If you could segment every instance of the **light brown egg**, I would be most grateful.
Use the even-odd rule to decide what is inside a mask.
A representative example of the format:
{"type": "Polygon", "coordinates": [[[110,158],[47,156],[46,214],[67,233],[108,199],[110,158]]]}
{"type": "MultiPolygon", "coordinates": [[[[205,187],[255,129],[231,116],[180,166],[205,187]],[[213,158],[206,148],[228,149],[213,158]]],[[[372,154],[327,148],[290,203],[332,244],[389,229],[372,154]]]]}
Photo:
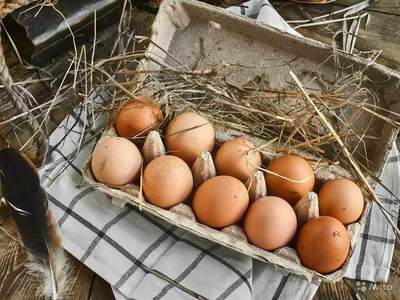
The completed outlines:
{"type": "Polygon", "coordinates": [[[112,185],[123,185],[134,182],[139,178],[142,161],[141,155],[137,147],[127,139],[118,137],[109,137],[103,139],[96,147],[92,155],[91,164],[92,170],[95,177],[101,183],[112,185]]]}
{"type": "Polygon", "coordinates": [[[342,222],[345,225],[356,222],[361,215],[364,207],[364,197],[359,187],[351,180],[343,178],[337,178],[339,179],[330,180],[322,186],[318,194],[319,210],[321,216],[330,216],[335,218],[342,222]]]}
{"type": "Polygon", "coordinates": [[[161,208],[169,208],[177,204],[184,202],[190,195],[193,188],[193,177],[190,169],[186,163],[181,159],[174,156],[166,155],[157,158],[150,162],[144,171],[143,180],[143,191],[147,201],[161,208]]]}
{"type": "Polygon", "coordinates": [[[129,138],[143,133],[143,136],[147,134],[148,131],[157,129],[157,124],[163,120],[163,115],[161,111],[159,106],[149,99],[141,98],[134,98],[124,103],[117,115],[115,125],[118,135],[122,137],[129,138]]]}
{"type": "Polygon", "coordinates": [[[295,155],[286,155],[273,160],[268,170],[286,178],[281,177],[266,172],[265,177],[267,187],[268,195],[277,196],[287,201],[292,205],[296,204],[302,197],[313,190],[315,182],[315,178],[313,170],[310,164],[304,159],[295,155]],[[299,181],[307,180],[303,182],[294,182],[284,178],[299,181]]]}
{"type": "Polygon", "coordinates": [[[271,251],[288,245],[295,235],[297,227],[297,221],[295,213],[292,207],[284,200],[278,197],[272,196],[266,196],[255,201],[249,208],[245,216],[244,227],[245,231],[250,242],[260,248],[271,251]]]}
{"type": "Polygon", "coordinates": [[[230,176],[217,176],[206,181],[199,187],[194,196],[193,203],[193,209],[198,221],[211,227],[220,228],[228,226],[237,223],[242,218],[245,213],[249,203],[249,196],[246,188],[242,182],[235,178],[230,176]]]}
{"type": "Polygon", "coordinates": [[[214,146],[215,133],[212,125],[206,119],[194,112],[187,112],[179,115],[171,121],[166,130],[166,136],[165,140],[168,153],[174,155],[182,159],[191,167],[200,153],[206,151],[211,152],[214,146]]]}
{"type": "Polygon", "coordinates": [[[252,142],[241,138],[237,138],[235,139],[229,140],[222,145],[219,149],[216,154],[215,160],[215,164],[217,171],[218,175],[227,175],[232,176],[244,182],[248,179],[250,175],[260,167],[261,167],[261,156],[259,152],[254,150],[255,146],[252,142]]]}
{"type": "Polygon", "coordinates": [[[305,224],[300,231],[297,242],[296,248],[301,260],[301,263],[308,268],[323,274],[331,273],[341,267],[348,255],[350,247],[350,239],[347,231],[343,224],[335,218],[327,216],[323,216],[312,219],[305,224]]]}

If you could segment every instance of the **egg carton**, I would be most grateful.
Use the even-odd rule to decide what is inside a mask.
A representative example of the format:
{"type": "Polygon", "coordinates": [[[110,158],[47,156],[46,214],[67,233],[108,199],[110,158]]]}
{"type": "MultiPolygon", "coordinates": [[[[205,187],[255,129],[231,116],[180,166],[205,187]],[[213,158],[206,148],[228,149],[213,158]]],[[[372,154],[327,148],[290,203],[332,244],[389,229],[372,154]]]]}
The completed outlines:
{"type": "MultiPolygon", "coordinates": [[[[343,277],[350,259],[354,251],[361,229],[361,225],[365,218],[370,202],[366,196],[364,210],[358,222],[346,226],[350,239],[350,249],[348,257],[340,269],[332,273],[324,275],[309,269],[301,265],[300,259],[295,249],[288,246],[278,249],[272,252],[264,250],[253,245],[248,242],[244,229],[238,225],[231,225],[220,230],[211,228],[196,221],[196,217],[190,205],[192,197],[183,203],[174,206],[167,210],[156,206],[146,201],[144,195],[140,195],[140,187],[135,184],[129,184],[122,186],[110,186],[97,182],[91,169],[91,156],[83,167],[83,178],[97,189],[111,196],[112,203],[119,207],[124,207],[127,203],[135,206],[148,213],[167,221],[196,235],[220,244],[241,253],[262,261],[273,264],[278,268],[282,268],[287,271],[303,277],[310,281],[318,279],[328,282],[334,282],[339,280],[343,277]]],[[[338,165],[329,165],[325,163],[311,162],[316,178],[316,183],[314,191],[307,194],[293,207],[298,221],[298,230],[309,220],[319,216],[318,199],[317,192],[324,182],[336,178],[343,177],[350,178],[350,174],[338,165]]],[[[218,175],[213,160],[213,155],[208,152],[202,152],[196,160],[191,169],[193,177],[194,191],[205,181],[218,175]]],[[[154,159],[167,153],[160,134],[156,131],[150,131],[141,150],[144,168],[154,159]]],[[[255,171],[244,185],[248,188],[250,203],[268,194],[263,171],[255,171]]],[[[225,141],[235,137],[238,133],[234,131],[223,131],[216,128],[216,143],[221,144],[225,141]]],[[[267,145],[268,151],[263,151],[262,156],[263,165],[267,166],[273,158],[278,157],[283,154],[274,154],[274,144],[267,145]]],[[[103,135],[99,143],[105,138],[118,136],[114,128],[109,128],[103,135]]],[[[251,140],[256,146],[266,143],[261,139],[246,135],[242,137],[251,140]]],[[[291,154],[296,154],[308,159],[314,158],[311,154],[299,151],[292,151],[291,154]]]]}

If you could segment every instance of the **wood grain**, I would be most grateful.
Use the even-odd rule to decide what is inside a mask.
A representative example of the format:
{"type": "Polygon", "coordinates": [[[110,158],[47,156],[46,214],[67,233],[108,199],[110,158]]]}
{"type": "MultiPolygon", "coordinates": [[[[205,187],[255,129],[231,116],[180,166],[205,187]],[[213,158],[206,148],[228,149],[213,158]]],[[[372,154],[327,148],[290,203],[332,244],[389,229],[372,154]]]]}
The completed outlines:
{"type": "MultiPolygon", "coordinates": [[[[398,0],[379,0],[374,4],[368,7],[366,10],[369,11],[381,12],[389,14],[395,14],[400,15],[400,4],[398,0]]],[[[347,6],[359,3],[362,1],[360,0],[339,0],[335,3],[342,5],[347,6]]]]}
{"type": "Polygon", "coordinates": [[[351,292],[349,288],[343,280],[336,283],[330,283],[332,284],[325,283],[321,283],[321,284],[316,293],[313,299],[316,300],[341,299],[339,300],[352,300],[354,299],[351,292]]]}
{"type": "MultiPolygon", "coordinates": [[[[0,299],[4,300],[29,299],[39,299],[36,294],[40,283],[36,276],[29,274],[25,266],[26,258],[26,253],[23,247],[18,243],[19,237],[14,221],[10,216],[7,207],[3,205],[0,209],[0,238],[0,299]],[[14,239],[9,236],[10,234],[14,239]]],[[[66,299],[86,300],[89,299],[92,282],[92,278],[94,278],[94,273],[70,255],[71,277],[71,285],[67,294],[66,299]]]]}
{"type": "Polygon", "coordinates": [[[71,259],[70,262],[71,266],[71,283],[70,288],[66,295],[65,299],[87,300],[90,296],[92,281],[95,275],[92,271],[83,264],[73,257],[69,255],[71,259]]]}
{"type": "MultiPolygon", "coordinates": [[[[399,49],[400,37],[400,14],[389,14],[376,11],[370,11],[371,22],[367,30],[361,26],[356,40],[355,48],[356,48],[355,54],[361,51],[382,50],[382,53],[377,61],[382,64],[395,70],[400,70],[400,53],[399,49]]],[[[334,10],[337,10],[344,7],[332,4],[320,6],[312,5],[304,5],[296,3],[292,3],[287,5],[283,5],[278,8],[279,12],[285,20],[293,20],[308,19],[307,15],[315,17],[329,13],[334,10]]],[[[332,46],[332,38],[337,31],[342,29],[342,22],[325,25],[321,25],[309,27],[305,27],[297,29],[298,32],[305,36],[322,42],[332,46]]],[[[341,45],[341,35],[338,34],[336,41],[341,45]]]]}
{"type": "Polygon", "coordinates": [[[111,288],[110,284],[107,283],[104,279],[97,275],[95,275],[95,277],[90,296],[89,300],[109,300],[114,299],[114,295],[111,288]]]}
{"type": "MultiPolygon", "coordinates": [[[[19,239],[16,227],[11,217],[8,217],[5,221],[2,226],[3,231],[0,231],[0,241],[1,245],[0,250],[0,299],[23,299],[22,296],[26,299],[36,299],[36,288],[40,282],[33,276],[28,275],[24,265],[26,258],[26,254],[20,244],[14,240],[19,239]],[[8,234],[9,234],[16,239],[11,238],[8,234]],[[4,231],[8,233],[7,235],[4,231]]],[[[9,208],[3,207],[0,209],[4,210],[9,208]]]]}

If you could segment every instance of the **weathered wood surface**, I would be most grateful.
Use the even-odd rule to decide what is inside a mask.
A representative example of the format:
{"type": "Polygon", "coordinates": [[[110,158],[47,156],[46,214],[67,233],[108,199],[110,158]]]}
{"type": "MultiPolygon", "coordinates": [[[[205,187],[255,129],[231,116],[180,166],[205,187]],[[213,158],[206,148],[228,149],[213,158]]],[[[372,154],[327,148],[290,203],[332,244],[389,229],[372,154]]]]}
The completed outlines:
{"type": "MultiPolygon", "coordinates": [[[[381,12],[386,13],[392,15],[400,15],[400,2],[397,0],[377,0],[375,4],[371,5],[369,8],[365,9],[369,11],[381,12]]],[[[360,0],[339,0],[335,3],[338,4],[347,6],[350,5],[355,4],[360,2],[360,0]]]]}
{"type": "MultiPolygon", "coordinates": [[[[374,5],[372,5],[365,10],[370,13],[371,19],[370,24],[367,29],[361,26],[357,36],[355,47],[355,53],[362,51],[383,50],[377,61],[382,64],[395,70],[400,71],[400,53],[399,49],[400,39],[400,1],[396,0],[380,0],[374,5]]],[[[347,5],[360,2],[360,0],[341,0],[332,4],[320,5],[305,5],[297,3],[289,3],[273,2],[276,7],[285,20],[305,20],[310,16],[314,18],[331,12],[331,11],[340,9],[347,5]]],[[[342,28],[342,22],[338,22],[327,25],[323,25],[299,28],[298,31],[305,36],[318,40],[328,45],[332,45],[332,38],[335,33],[342,28]]],[[[340,34],[335,39],[340,45],[342,38],[340,34]]],[[[339,15],[334,17],[338,18],[339,15]]]]}

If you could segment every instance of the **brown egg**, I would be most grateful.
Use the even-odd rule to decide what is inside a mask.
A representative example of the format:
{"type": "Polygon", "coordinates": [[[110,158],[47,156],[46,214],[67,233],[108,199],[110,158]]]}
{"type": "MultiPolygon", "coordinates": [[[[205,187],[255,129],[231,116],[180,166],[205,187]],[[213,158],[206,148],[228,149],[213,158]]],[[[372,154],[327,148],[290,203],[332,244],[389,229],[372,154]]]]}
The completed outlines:
{"type": "Polygon", "coordinates": [[[150,162],[144,171],[143,180],[143,191],[147,201],[161,208],[169,208],[177,204],[184,202],[190,195],[193,188],[193,177],[190,169],[186,163],[181,159],[174,156],[166,155],[157,158],[150,162]]]}
{"type": "Polygon", "coordinates": [[[323,274],[331,273],[341,267],[348,255],[350,247],[350,239],[347,231],[343,224],[335,218],[327,216],[323,216],[312,219],[305,224],[300,231],[297,242],[296,248],[301,260],[302,264],[308,268],[323,274]]]}
{"type": "Polygon", "coordinates": [[[217,171],[218,175],[227,175],[232,176],[244,182],[248,179],[251,174],[261,166],[261,154],[257,151],[253,150],[255,147],[253,143],[247,140],[240,138],[236,138],[238,139],[233,139],[226,142],[220,147],[216,154],[215,160],[215,164],[217,171]]]}
{"type": "Polygon", "coordinates": [[[288,245],[295,235],[297,227],[297,220],[296,215],[292,207],[284,200],[278,197],[272,196],[266,196],[255,201],[249,208],[245,216],[244,227],[245,231],[250,242],[260,248],[267,250],[274,250],[288,245]]]}
{"type": "Polygon", "coordinates": [[[103,139],[96,147],[93,153],[91,161],[92,170],[95,177],[101,183],[112,185],[123,185],[134,182],[139,178],[142,159],[140,152],[134,144],[125,138],[115,137],[109,137],[103,139]]]}
{"type": "Polygon", "coordinates": [[[169,154],[177,156],[185,161],[190,166],[192,166],[199,154],[204,151],[211,152],[214,146],[215,133],[212,125],[206,119],[194,112],[187,112],[179,115],[171,121],[166,130],[166,136],[165,141],[167,150],[169,154]]]}
{"type": "Polygon", "coordinates": [[[328,181],[323,185],[318,194],[319,210],[321,216],[330,216],[335,218],[342,222],[345,225],[356,222],[361,215],[364,207],[364,197],[359,187],[351,180],[343,178],[341,178],[328,181]]]}
{"type": "Polygon", "coordinates": [[[249,203],[249,196],[246,188],[242,182],[235,178],[230,176],[217,176],[206,181],[199,187],[194,196],[193,203],[193,209],[198,221],[211,227],[220,228],[231,225],[239,221],[245,213],[249,203]]]}
{"type": "Polygon", "coordinates": [[[315,182],[315,178],[313,170],[310,164],[304,159],[295,155],[286,155],[273,160],[268,170],[286,178],[279,177],[273,174],[266,173],[265,178],[267,187],[268,195],[277,196],[287,201],[292,205],[296,204],[302,197],[313,190],[315,182]],[[285,178],[298,181],[307,180],[304,182],[293,182],[286,179],[285,178]]]}
{"type": "Polygon", "coordinates": [[[117,115],[115,125],[118,135],[122,137],[130,138],[137,135],[142,133],[145,134],[149,131],[157,129],[157,124],[163,120],[163,115],[160,109],[160,107],[149,99],[144,99],[134,98],[124,103],[117,115]]]}

